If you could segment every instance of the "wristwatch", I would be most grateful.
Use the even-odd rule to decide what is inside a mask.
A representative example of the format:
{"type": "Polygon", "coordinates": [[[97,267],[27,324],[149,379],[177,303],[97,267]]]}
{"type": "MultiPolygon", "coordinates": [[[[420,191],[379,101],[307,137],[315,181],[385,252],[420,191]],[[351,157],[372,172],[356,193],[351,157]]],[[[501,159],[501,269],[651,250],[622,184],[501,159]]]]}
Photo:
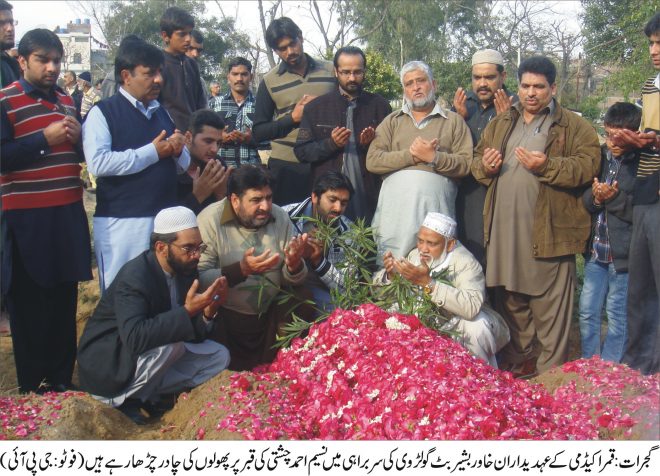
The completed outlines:
{"type": "Polygon", "coordinates": [[[425,294],[430,295],[433,291],[435,286],[435,282],[432,280],[422,288],[425,294]]]}

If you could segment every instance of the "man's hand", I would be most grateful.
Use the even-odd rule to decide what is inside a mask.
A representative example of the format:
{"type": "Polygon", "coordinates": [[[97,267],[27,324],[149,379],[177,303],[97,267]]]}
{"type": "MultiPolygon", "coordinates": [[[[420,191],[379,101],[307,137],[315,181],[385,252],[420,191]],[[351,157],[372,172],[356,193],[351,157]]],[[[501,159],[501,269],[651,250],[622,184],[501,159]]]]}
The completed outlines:
{"type": "Polygon", "coordinates": [[[390,279],[390,281],[395,270],[395,259],[391,251],[386,251],[383,256],[383,264],[387,274],[388,279],[390,279]]]}
{"type": "Polygon", "coordinates": [[[410,147],[409,150],[411,154],[416,159],[416,163],[423,162],[430,163],[434,160],[436,152],[436,148],[438,143],[438,139],[436,138],[430,141],[425,140],[418,136],[413,142],[410,147]]]}
{"type": "Polygon", "coordinates": [[[65,119],[51,123],[43,131],[43,133],[49,146],[55,146],[63,143],[68,140],[68,125],[67,119],[69,119],[68,115],[65,119]]]}
{"type": "Polygon", "coordinates": [[[235,129],[230,132],[226,132],[223,136],[223,143],[229,143],[242,144],[249,143],[252,138],[252,131],[248,128],[245,133],[239,130],[235,129]]]}
{"type": "Polygon", "coordinates": [[[195,170],[189,174],[193,180],[193,186],[192,193],[200,204],[204,202],[213,193],[216,197],[223,192],[221,199],[226,195],[226,184],[230,171],[225,169],[222,164],[215,160],[209,160],[206,164],[204,171],[200,173],[200,167],[195,167],[195,170]]]}
{"type": "Polygon", "coordinates": [[[264,253],[254,256],[255,247],[252,247],[245,251],[243,258],[240,262],[240,266],[242,274],[247,277],[248,276],[256,274],[261,274],[271,269],[278,264],[280,258],[278,254],[271,255],[271,250],[267,249],[264,253]]]}
{"type": "Polygon", "coordinates": [[[345,127],[335,127],[331,132],[331,137],[333,141],[338,148],[342,148],[347,145],[350,139],[351,131],[345,127]]]}
{"type": "Polygon", "coordinates": [[[653,131],[647,132],[633,131],[626,129],[620,129],[612,134],[610,138],[613,144],[621,147],[630,146],[637,148],[642,148],[651,147],[656,149],[660,149],[660,136],[653,131]]]}
{"type": "Polygon", "coordinates": [[[423,261],[417,266],[413,264],[405,258],[403,258],[394,261],[394,268],[402,277],[414,284],[420,286],[424,286],[431,283],[430,270],[427,264],[423,261]]]}
{"type": "MultiPolygon", "coordinates": [[[[209,306],[215,306],[214,314],[221,302],[226,299],[227,289],[227,282],[225,277],[219,277],[207,289],[204,293],[198,294],[199,284],[199,280],[195,279],[187,293],[184,304],[184,307],[191,318],[197,315],[203,310],[209,306]],[[217,300],[214,296],[218,296],[217,300]]],[[[210,313],[207,316],[213,315],[210,313]]]]}
{"type": "Polygon", "coordinates": [[[152,141],[156,149],[159,159],[167,158],[172,156],[173,146],[166,139],[167,132],[163,129],[160,134],[152,141]]]}
{"type": "Polygon", "coordinates": [[[359,138],[359,143],[363,146],[367,146],[372,142],[376,135],[374,127],[370,126],[361,131],[359,138]]]}
{"type": "Polygon", "coordinates": [[[209,288],[213,287],[214,291],[211,303],[206,306],[203,311],[203,315],[207,318],[213,318],[217,312],[220,306],[226,301],[228,293],[228,282],[226,277],[222,276],[215,280],[213,284],[209,288]]]}
{"type": "Polygon", "coordinates": [[[503,159],[501,154],[498,150],[491,148],[485,148],[482,157],[482,165],[484,169],[487,176],[492,177],[496,176],[500,171],[503,163],[503,159]]]}
{"type": "Polygon", "coordinates": [[[292,274],[298,273],[301,269],[303,265],[302,259],[304,254],[308,238],[308,233],[302,233],[304,234],[292,237],[288,244],[284,249],[285,263],[288,271],[292,274]]]}
{"type": "Polygon", "coordinates": [[[592,192],[594,199],[594,204],[599,206],[615,198],[619,191],[618,185],[618,181],[614,181],[611,186],[606,183],[599,183],[598,178],[594,178],[594,181],[592,185],[592,192]]]}
{"type": "Polygon", "coordinates": [[[316,98],[316,96],[304,94],[302,98],[298,101],[291,114],[294,123],[297,124],[301,122],[304,109],[304,106],[312,100],[316,98]]]}
{"type": "Polygon", "coordinates": [[[464,118],[462,119],[467,119],[468,113],[466,105],[467,95],[465,91],[461,86],[456,90],[453,102],[453,106],[456,112],[464,118]]]}
{"type": "Polygon", "coordinates": [[[185,144],[185,136],[176,128],[172,135],[165,140],[170,143],[172,147],[172,157],[178,157],[181,155],[183,148],[185,144]]]}
{"type": "Polygon", "coordinates": [[[507,95],[507,93],[502,89],[498,89],[494,95],[494,106],[496,111],[496,115],[502,114],[511,108],[512,102],[511,97],[507,95]]]}
{"type": "Polygon", "coordinates": [[[534,173],[539,172],[545,165],[548,159],[546,155],[539,151],[529,151],[526,149],[518,146],[515,150],[515,154],[518,161],[522,164],[524,168],[534,173]]]}
{"type": "Polygon", "coordinates": [[[304,252],[303,257],[308,260],[315,268],[319,266],[323,260],[324,254],[325,245],[323,241],[316,238],[312,236],[308,236],[308,237],[304,252]]]}

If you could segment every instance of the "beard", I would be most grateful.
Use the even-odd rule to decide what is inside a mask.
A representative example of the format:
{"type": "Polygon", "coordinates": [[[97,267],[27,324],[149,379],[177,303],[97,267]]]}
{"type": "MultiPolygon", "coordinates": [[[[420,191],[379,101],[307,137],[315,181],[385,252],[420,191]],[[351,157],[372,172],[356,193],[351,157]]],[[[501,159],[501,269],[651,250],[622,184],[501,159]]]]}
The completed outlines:
{"type": "Polygon", "coordinates": [[[183,262],[176,258],[172,253],[168,253],[167,260],[168,264],[174,272],[175,275],[190,276],[194,275],[196,273],[199,260],[195,259],[188,262],[183,262]]]}
{"type": "Polygon", "coordinates": [[[420,251],[420,259],[427,265],[429,269],[433,270],[436,267],[442,264],[446,259],[448,255],[447,247],[448,249],[447,243],[445,243],[445,246],[442,252],[438,258],[434,258],[429,254],[422,254],[420,251]]]}
{"type": "Polygon", "coordinates": [[[414,110],[422,110],[427,108],[435,103],[435,90],[430,90],[426,97],[412,100],[404,95],[404,102],[408,107],[409,109],[414,110]]]}

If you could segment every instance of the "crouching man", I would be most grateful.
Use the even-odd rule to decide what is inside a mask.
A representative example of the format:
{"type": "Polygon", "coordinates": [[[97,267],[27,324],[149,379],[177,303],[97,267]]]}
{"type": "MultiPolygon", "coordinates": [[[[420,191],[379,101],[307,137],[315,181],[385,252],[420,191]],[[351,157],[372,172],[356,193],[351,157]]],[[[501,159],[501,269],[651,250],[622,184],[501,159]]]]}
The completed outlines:
{"type": "Polygon", "coordinates": [[[508,329],[501,316],[484,304],[485,294],[485,279],[481,266],[471,253],[455,239],[456,223],[451,217],[431,211],[426,216],[417,234],[417,247],[410,252],[406,258],[395,258],[390,251],[383,256],[384,268],[374,276],[374,284],[389,284],[393,274],[397,273],[407,280],[423,288],[435,304],[441,308],[444,314],[450,316],[450,320],[440,329],[457,333],[456,339],[472,353],[497,369],[495,355],[509,340],[508,329]],[[451,285],[433,278],[446,269],[445,278],[451,285]]]}
{"type": "Polygon", "coordinates": [[[217,278],[204,293],[198,293],[197,266],[201,254],[207,246],[202,241],[194,213],[185,207],[172,207],[160,211],[155,218],[150,249],[125,264],[102,297],[95,311],[86,326],[80,341],[78,356],[80,386],[98,399],[120,409],[138,424],[145,423],[140,410],[145,408],[151,417],[160,396],[190,389],[208,380],[226,368],[229,363],[229,352],[223,345],[205,339],[212,327],[220,306],[227,293],[226,278],[217,278]]]}

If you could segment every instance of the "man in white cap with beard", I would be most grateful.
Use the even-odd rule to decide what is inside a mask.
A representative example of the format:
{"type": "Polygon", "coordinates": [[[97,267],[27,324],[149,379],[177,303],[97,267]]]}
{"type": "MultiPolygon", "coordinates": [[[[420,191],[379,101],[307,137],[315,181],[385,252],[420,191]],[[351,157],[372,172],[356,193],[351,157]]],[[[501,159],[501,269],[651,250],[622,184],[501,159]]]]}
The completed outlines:
{"type": "Polygon", "coordinates": [[[485,279],[481,266],[471,253],[456,240],[455,236],[457,223],[451,218],[438,212],[428,212],[417,234],[417,247],[410,252],[406,258],[395,258],[391,252],[386,252],[383,258],[385,267],[374,276],[374,284],[389,284],[394,272],[421,288],[450,320],[439,329],[456,332],[457,340],[473,354],[497,369],[495,355],[509,340],[508,329],[501,316],[484,304],[485,296],[485,279]],[[445,278],[451,285],[433,278],[443,271],[447,273],[445,278]]]}
{"type": "Polygon", "coordinates": [[[154,219],[154,231],[151,236],[151,248],[125,264],[102,297],[94,313],[87,324],[80,341],[78,356],[80,386],[96,398],[121,410],[138,424],[145,423],[140,409],[146,409],[150,416],[154,416],[154,405],[162,395],[180,392],[201,384],[225,369],[229,363],[229,351],[221,344],[205,339],[212,327],[220,306],[227,295],[227,281],[223,276],[217,279],[202,293],[198,292],[197,265],[206,245],[202,242],[195,215],[191,210],[181,206],[164,209],[154,219]]]}

